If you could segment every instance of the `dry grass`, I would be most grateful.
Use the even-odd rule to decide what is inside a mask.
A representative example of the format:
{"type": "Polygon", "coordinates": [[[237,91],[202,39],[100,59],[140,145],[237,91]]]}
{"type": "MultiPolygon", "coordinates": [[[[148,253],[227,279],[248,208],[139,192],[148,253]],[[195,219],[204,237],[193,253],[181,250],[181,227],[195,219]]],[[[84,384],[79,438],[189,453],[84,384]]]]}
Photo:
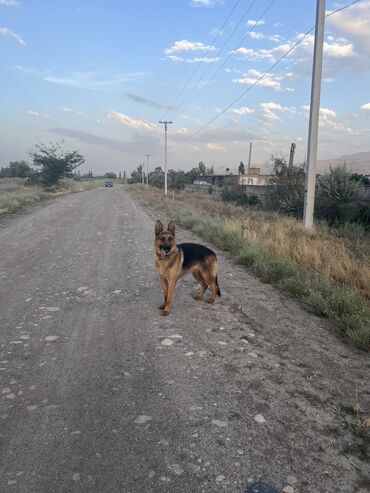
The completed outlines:
{"type": "Polygon", "coordinates": [[[174,199],[163,197],[163,191],[130,186],[129,190],[143,204],[157,211],[159,216],[171,217],[180,224],[216,246],[230,252],[235,262],[247,266],[262,280],[276,285],[300,299],[308,309],[319,315],[333,320],[342,331],[346,333],[356,346],[370,350],[370,324],[369,239],[361,229],[351,228],[341,231],[331,230],[324,225],[319,225],[311,232],[306,232],[297,220],[225,203],[212,196],[181,192],[176,194],[174,199]]]}
{"type": "Polygon", "coordinates": [[[49,188],[47,189],[40,186],[24,187],[14,191],[4,191],[0,192],[0,216],[6,214],[15,212],[25,207],[33,205],[43,200],[65,194],[79,192],[91,189],[101,185],[101,182],[97,180],[87,181],[76,181],[68,180],[55,187],[49,188]]]}
{"type": "MultiPolygon", "coordinates": [[[[370,300],[370,238],[341,236],[329,229],[319,225],[312,231],[306,231],[301,222],[293,218],[264,212],[250,208],[238,207],[207,194],[181,192],[175,192],[175,201],[176,207],[183,205],[198,212],[203,211],[211,216],[225,220],[227,229],[231,231],[241,233],[248,243],[256,246],[261,245],[275,255],[281,258],[295,261],[301,265],[313,270],[326,278],[356,291],[370,300]]],[[[151,189],[145,192],[145,200],[163,204],[163,192],[157,189],[151,189]]],[[[135,194],[141,195],[141,187],[135,187],[135,194]]],[[[171,200],[172,193],[167,201],[171,200]]]]}

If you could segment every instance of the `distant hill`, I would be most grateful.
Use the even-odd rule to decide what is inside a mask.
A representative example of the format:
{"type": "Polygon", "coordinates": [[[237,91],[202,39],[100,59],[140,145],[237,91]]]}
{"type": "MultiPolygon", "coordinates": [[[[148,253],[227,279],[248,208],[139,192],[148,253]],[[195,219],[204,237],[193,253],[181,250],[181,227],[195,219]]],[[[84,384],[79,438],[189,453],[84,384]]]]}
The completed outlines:
{"type": "Polygon", "coordinates": [[[318,161],[317,171],[322,172],[328,170],[331,165],[333,167],[339,164],[343,164],[345,162],[348,168],[354,172],[365,174],[370,174],[370,152],[361,152],[353,154],[339,156],[338,158],[318,161]]]}

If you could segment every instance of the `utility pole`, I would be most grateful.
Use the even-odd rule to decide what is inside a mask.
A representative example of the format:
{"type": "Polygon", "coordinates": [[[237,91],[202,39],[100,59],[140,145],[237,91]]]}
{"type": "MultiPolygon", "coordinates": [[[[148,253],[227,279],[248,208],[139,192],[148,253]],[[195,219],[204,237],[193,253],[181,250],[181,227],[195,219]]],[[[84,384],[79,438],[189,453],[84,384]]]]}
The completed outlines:
{"type": "Polygon", "coordinates": [[[144,174],[145,176],[144,171],[144,163],[141,164],[142,168],[142,185],[144,185],[144,179],[145,178],[144,174]]]}
{"type": "Polygon", "coordinates": [[[307,155],[307,165],[305,185],[304,208],[304,216],[303,221],[305,229],[311,229],[313,226],[313,220],[315,193],[317,156],[320,101],[322,70],[323,47],[324,37],[325,11],[325,0],[317,0],[316,15],[315,40],[314,45],[313,66],[311,92],[311,97],[309,127],[307,155]]]}
{"type": "Polygon", "coordinates": [[[289,165],[290,167],[293,166],[294,161],[294,157],[295,153],[296,145],[297,144],[293,143],[292,142],[290,150],[289,165]]]}
{"type": "Polygon", "coordinates": [[[147,154],[145,155],[147,159],[146,174],[146,184],[148,187],[148,182],[149,166],[149,158],[151,155],[149,154],[147,154]]]}
{"type": "Polygon", "coordinates": [[[252,142],[250,142],[249,154],[248,165],[247,173],[249,174],[250,172],[251,157],[252,151],[252,142]]]}
{"type": "Polygon", "coordinates": [[[165,134],[165,194],[167,197],[167,128],[168,124],[172,124],[174,122],[170,121],[159,121],[160,124],[164,124],[165,134]]]}

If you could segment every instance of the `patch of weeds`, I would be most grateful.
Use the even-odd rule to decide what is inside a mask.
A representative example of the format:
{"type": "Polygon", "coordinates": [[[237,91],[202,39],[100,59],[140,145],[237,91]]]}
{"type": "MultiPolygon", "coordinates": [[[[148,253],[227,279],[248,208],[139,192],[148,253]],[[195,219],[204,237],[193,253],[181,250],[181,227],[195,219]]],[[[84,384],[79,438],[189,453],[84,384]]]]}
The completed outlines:
{"type": "Polygon", "coordinates": [[[370,419],[366,419],[364,410],[357,403],[351,406],[342,405],[340,408],[339,413],[342,419],[345,429],[349,431],[353,437],[353,441],[343,447],[342,452],[344,454],[354,455],[360,459],[366,461],[370,461],[370,419]]]}

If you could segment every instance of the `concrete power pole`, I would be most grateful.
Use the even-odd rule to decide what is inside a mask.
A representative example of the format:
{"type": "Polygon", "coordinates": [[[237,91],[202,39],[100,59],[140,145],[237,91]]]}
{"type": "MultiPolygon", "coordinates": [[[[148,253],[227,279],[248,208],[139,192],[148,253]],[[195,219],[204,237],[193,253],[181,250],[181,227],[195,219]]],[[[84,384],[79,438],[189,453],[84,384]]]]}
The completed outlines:
{"type": "Polygon", "coordinates": [[[293,166],[294,161],[294,157],[295,153],[296,145],[297,144],[293,143],[291,145],[289,161],[289,166],[293,166]]]}
{"type": "Polygon", "coordinates": [[[146,172],[146,184],[148,187],[148,182],[149,166],[149,158],[151,155],[149,154],[147,154],[145,155],[147,159],[146,172]]]}
{"type": "Polygon", "coordinates": [[[174,122],[170,121],[159,121],[160,124],[164,124],[165,134],[165,194],[167,197],[167,128],[168,124],[172,124],[174,122]]]}
{"type": "Polygon", "coordinates": [[[323,45],[324,39],[325,9],[325,0],[317,0],[315,38],[314,46],[313,65],[311,93],[311,98],[309,127],[307,157],[307,165],[305,186],[304,209],[304,216],[303,220],[305,228],[309,229],[313,227],[313,219],[315,195],[317,157],[319,116],[322,72],[323,45]]]}
{"type": "Polygon", "coordinates": [[[144,185],[144,180],[145,176],[144,169],[144,163],[141,164],[142,168],[142,185],[144,185]]]}
{"type": "Polygon", "coordinates": [[[247,172],[249,175],[250,171],[251,158],[252,150],[252,142],[250,142],[249,154],[248,165],[247,172]]]}

